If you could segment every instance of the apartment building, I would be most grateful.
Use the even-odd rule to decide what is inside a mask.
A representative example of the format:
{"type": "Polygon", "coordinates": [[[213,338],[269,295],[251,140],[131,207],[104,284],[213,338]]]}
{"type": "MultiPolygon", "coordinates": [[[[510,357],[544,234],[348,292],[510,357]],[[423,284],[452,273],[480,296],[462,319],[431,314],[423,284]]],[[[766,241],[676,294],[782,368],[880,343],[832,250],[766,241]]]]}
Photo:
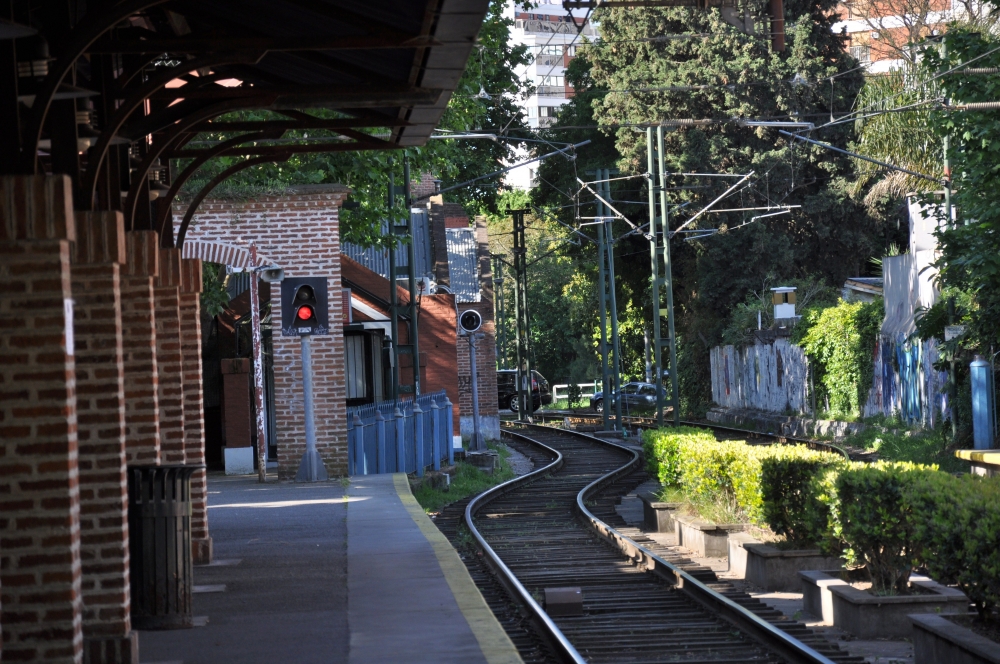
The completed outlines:
{"type": "MultiPolygon", "coordinates": [[[[572,96],[573,90],[566,80],[565,73],[570,61],[575,57],[579,45],[598,38],[597,30],[590,24],[580,27],[586,10],[566,11],[559,0],[539,0],[530,12],[511,0],[506,7],[506,15],[515,21],[510,35],[512,45],[528,45],[531,61],[527,66],[518,68],[517,75],[534,85],[535,93],[520,103],[525,112],[528,125],[533,128],[544,128],[554,122],[562,105],[572,96]]],[[[510,186],[523,189],[533,187],[536,163],[511,171],[505,181],[510,186]]],[[[525,151],[515,159],[528,158],[525,151]]]]}
{"type": "Polygon", "coordinates": [[[866,65],[869,73],[880,73],[901,67],[917,58],[917,49],[913,46],[927,37],[944,30],[949,22],[982,12],[982,3],[977,0],[848,0],[837,6],[840,19],[833,27],[834,32],[846,31],[849,37],[849,48],[851,53],[861,64],[866,65]]]}

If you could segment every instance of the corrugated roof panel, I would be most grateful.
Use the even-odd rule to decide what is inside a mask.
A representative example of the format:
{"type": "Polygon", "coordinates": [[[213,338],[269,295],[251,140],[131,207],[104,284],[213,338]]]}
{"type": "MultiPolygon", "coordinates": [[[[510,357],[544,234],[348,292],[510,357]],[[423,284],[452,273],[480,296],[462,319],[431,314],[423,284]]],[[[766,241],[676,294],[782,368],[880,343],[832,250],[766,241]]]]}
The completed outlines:
{"type": "MultiPolygon", "coordinates": [[[[412,209],[411,213],[414,227],[414,243],[417,277],[432,276],[433,272],[432,267],[430,237],[428,226],[428,216],[426,210],[412,209]]],[[[363,248],[345,241],[342,245],[342,253],[387,279],[389,275],[388,251],[384,249],[370,248],[363,248]]],[[[396,261],[398,266],[408,266],[407,246],[401,243],[397,252],[396,261]]],[[[388,225],[383,223],[382,234],[388,234],[388,225]]]]}
{"type": "Polygon", "coordinates": [[[471,228],[446,229],[447,248],[450,280],[450,287],[455,295],[458,303],[473,303],[480,302],[481,298],[479,283],[477,252],[478,247],[475,236],[475,230],[471,228]]]}

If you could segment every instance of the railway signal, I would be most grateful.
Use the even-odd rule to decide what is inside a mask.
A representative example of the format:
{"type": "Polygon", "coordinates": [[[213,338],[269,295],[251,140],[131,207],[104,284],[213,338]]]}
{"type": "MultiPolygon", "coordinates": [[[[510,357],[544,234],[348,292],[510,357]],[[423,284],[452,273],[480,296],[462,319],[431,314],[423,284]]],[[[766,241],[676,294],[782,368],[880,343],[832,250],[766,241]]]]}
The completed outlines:
{"type": "Polygon", "coordinates": [[[483,320],[481,314],[472,308],[461,313],[459,317],[459,324],[463,336],[467,338],[469,344],[473,418],[473,439],[471,447],[474,452],[482,452],[484,447],[480,433],[478,393],[478,379],[475,341],[484,338],[484,334],[478,332],[482,326],[483,320]]]}
{"type": "Polygon", "coordinates": [[[311,482],[328,480],[328,474],[316,447],[316,433],[313,408],[311,346],[311,336],[316,335],[329,335],[327,276],[315,277],[293,277],[284,279],[281,286],[282,336],[296,336],[300,338],[306,446],[296,477],[296,482],[311,482]]]}

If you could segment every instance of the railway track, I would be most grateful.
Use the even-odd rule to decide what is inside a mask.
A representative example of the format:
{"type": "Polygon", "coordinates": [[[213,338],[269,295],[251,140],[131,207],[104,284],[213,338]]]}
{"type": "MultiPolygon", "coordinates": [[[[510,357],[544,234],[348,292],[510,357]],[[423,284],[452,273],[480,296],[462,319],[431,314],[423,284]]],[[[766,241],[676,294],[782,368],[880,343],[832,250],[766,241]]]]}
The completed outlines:
{"type": "MultiPolygon", "coordinates": [[[[826,441],[796,437],[725,426],[710,422],[680,420],[682,425],[711,429],[720,440],[733,439],[744,440],[752,444],[786,444],[803,445],[812,449],[834,453],[853,460],[866,461],[873,461],[877,459],[876,453],[826,441]]],[[[567,422],[572,426],[582,431],[595,431],[602,423],[602,416],[581,413],[567,414],[548,414],[537,410],[533,418],[541,422],[567,422]]],[[[623,416],[623,425],[632,432],[643,429],[657,428],[656,418],[637,416],[623,416]]]]}
{"type": "MultiPolygon", "coordinates": [[[[537,470],[469,499],[465,507],[465,521],[482,552],[481,560],[495,572],[486,602],[503,609],[498,616],[527,661],[612,662],[816,662],[859,662],[801,624],[717,579],[713,571],[658,545],[624,523],[613,509],[622,496],[647,479],[636,452],[589,436],[540,426],[505,427],[503,435],[513,446],[533,448],[537,470]],[[545,588],[580,587],[583,592],[583,615],[551,618],[540,605],[545,588]]],[[[482,590],[485,579],[476,579],[482,590]]]]}

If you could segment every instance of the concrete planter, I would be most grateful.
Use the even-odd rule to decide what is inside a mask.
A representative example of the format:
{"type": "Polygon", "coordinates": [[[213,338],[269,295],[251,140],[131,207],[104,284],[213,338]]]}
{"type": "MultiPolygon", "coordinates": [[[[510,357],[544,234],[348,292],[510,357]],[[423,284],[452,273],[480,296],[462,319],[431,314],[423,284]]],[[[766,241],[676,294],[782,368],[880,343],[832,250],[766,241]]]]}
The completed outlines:
{"type": "Polygon", "coordinates": [[[747,528],[746,524],[714,524],[694,517],[674,516],[675,528],[678,545],[687,548],[699,557],[727,557],[729,552],[728,541],[730,533],[741,532],[747,528]]]}
{"type": "Polygon", "coordinates": [[[913,629],[914,664],[936,664],[942,662],[953,664],[1000,664],[1000,643],[990,640],[948,620],[947,615],[925,614],[909,615],[913,629]]]}
{"type": "Polygon", "coordinates": [[[964,612],[970,600],[960,591],[943,586],[926,577],[911,575],[911,585],[920,586],[929,593],[919,595],[897,596],[876,596],[855,588],[839,578],[839,572],[835,571],[803,571],[798,573],[802,580],[803,602],[805,609],[817,617],[822,617],[824,623],[831,624],[859,638],[910,638],[913,631],[910,615],[923,613],[964,612]]]}
{"type": "Polygon", "coordinates": [[[747,533],[743,532],[730,533],[728,540],[728,569],[729,573],[740,578],[745,578],[747,569],[747,553],[746,546],[754,544],[760,544],[760,542],[747,533]]]}
{"type": "Polygon", "coordinates": [[[674,512],[682,503],[659,502],[652,493],[638,495],[643,505],[644,527],[647,532],[654,532],[667,533],[675,531],[674,518],[674,512]]]}
{"type": "Polygon", "coordinates": [[[782,550],[764,543],[749,543],[745,545],[746,551],[746,581],[771,592],[799,592],[802,585],[798,572],[806,570],[837,570],[843,566],[840,558],[823,555],[818,549],[782,550]]]}

